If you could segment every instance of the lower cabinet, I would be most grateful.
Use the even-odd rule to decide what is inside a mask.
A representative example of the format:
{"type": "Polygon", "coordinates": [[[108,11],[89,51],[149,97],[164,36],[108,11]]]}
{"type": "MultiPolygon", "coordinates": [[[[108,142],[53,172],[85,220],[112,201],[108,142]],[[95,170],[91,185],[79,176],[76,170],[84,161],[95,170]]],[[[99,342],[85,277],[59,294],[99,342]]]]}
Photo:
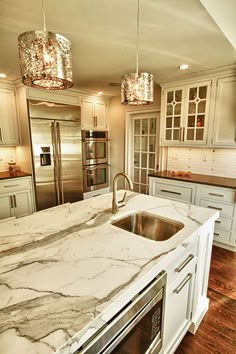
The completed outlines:
{"type": "Polygon", "coordinates": [[[31,177],[23,177],[21,178],[17,178],[2,180],[0,182],[0,219],[3,219],[15,216],[16,217],[20,217],[25,216],[30,214],[34,211],[34,207],[32,189],[31,177]]]}
{"type": "Polygon", "coordinates": [[[161,353],[165,354],[174,352],[180,342],[188,330],[192,323],[193,302],[195,286],[195,280],[198,258],[198,235],[196,235],[190,243],[186,245],[186,250],[181,249],[180,252],[166,269],[167,273],[167,285],[164,322],[163,347],[161,353]]]}
{"type": "Polygon", "coordinates": [[[236,243],[236,189],[218,187],[209,185],[167,179],[163,178],[149,177],[149,194],[155,196],[162,197],[178,201],[188,202],[189,203],[219,211],[220,217],[215,221],[214,242],[217,246],[221,246],[235,251],[236,243]]]}
{"type": "Polygon", "coordinates": [[[172,285],[168,288],[166,296],[165,318],[164,335],[164,340],[163,342],[165,350],[164,353],[172,353],[176,348],[187,331],[191,325],[194,289],[195,275],[196,258],[194,258],[190,266],[186,267],[182,274],[176,279],[172,285]]]}

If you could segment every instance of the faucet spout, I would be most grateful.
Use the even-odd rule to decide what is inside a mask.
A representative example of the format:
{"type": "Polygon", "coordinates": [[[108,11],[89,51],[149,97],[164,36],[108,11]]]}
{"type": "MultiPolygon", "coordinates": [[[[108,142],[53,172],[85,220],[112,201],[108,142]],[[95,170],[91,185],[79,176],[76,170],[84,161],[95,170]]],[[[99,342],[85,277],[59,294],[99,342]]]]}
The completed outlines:
{"type": "Polygon", "coordinates": [[[112,208],[112,213],[117,213],[118,209],[119,208],[125,205],[126,205],[125,198],[126,200],[126,195],[127,193],[125,191],[123,198],[119,201],[117,201],[117,195],[116,197],[117,189],[117,181],[120,176],[122,176],[127,180],[129,187],[129,188],[132,192],[133,188],[133,184],[131,179],[127,174],[120,172],[115,175],[113,179],[113,191],[112,208]]]}

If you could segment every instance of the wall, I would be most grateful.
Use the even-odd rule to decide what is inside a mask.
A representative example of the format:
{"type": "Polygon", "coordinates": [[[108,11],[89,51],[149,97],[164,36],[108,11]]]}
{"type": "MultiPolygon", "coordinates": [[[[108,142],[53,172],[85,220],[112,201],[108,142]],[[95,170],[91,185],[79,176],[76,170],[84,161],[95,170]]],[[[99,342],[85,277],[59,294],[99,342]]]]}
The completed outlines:
{"type": "Polygon", "coordinates": [[[15,163],[16,159],[16,152],[15,147],[0,147],[0,172],[3,172],[8,171],[8,162],[14,161],[15,163]]]}
{"type": "MultiPolygon", "coordinates": [[[[121,96],[116,96],[111,99],[109,107],[109,118],[110,140],[111,138],[110,147],[111,175],[111,181],[116,173],[121,172],[125,172],[125,132],[126,116],[128,111],[133,111],[137,110],[148,109],[156,107],[160,107],[161,87],[155,83],[154,88],[154,102],[147,106],[123,106],[121,103],[121,96]]],[[[118,182],[118,188],[124,188],[124,182],[120,179],[118,182]]]]}
{"type": "Polygon", "coordinates": [[[236,149],[220,149],[184,148],[168,147],[168,154],[167,169],[170,170],[191,171],[193,173],[197,173],[225,177],[236,178],[236,149]]]}

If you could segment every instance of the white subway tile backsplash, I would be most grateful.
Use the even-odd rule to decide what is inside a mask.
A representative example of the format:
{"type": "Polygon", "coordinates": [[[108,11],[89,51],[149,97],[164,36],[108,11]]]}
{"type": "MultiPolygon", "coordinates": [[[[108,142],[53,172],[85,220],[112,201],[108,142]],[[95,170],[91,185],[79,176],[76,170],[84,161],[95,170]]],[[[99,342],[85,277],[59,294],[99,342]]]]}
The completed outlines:
{"type": "Polygon", "coordinates": [[[167,170],[179,170],[190,171],[194,173],[204,174],[225,177],[236,178],[236,149],[212,149],[190,148],[184,148],[168,147],[168,153],[167,170]],[[176,160],[176,155],[178,157],[176,160]]]}
{"type": "Polygon", "coordinates": [[[12,161],[16,161],[16,156],[15,147],[0,147],[0,172],[3,172],[8,170],[8,162],[12,161]]]}

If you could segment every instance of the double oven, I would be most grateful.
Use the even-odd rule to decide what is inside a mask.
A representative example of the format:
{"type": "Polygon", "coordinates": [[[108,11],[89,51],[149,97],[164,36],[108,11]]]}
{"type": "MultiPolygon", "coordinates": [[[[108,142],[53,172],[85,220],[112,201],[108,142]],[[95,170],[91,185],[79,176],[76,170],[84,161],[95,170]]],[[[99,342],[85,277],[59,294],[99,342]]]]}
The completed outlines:
{"type": "Polygon", "coordinates": [[[108,145],[109,141],[108,136],[108,131],[104,131],[82,130],[82,147],[83,169],[83,175],[84,193],[107,187],[109,186],[109,175],[108,152],[108,145]]]}

